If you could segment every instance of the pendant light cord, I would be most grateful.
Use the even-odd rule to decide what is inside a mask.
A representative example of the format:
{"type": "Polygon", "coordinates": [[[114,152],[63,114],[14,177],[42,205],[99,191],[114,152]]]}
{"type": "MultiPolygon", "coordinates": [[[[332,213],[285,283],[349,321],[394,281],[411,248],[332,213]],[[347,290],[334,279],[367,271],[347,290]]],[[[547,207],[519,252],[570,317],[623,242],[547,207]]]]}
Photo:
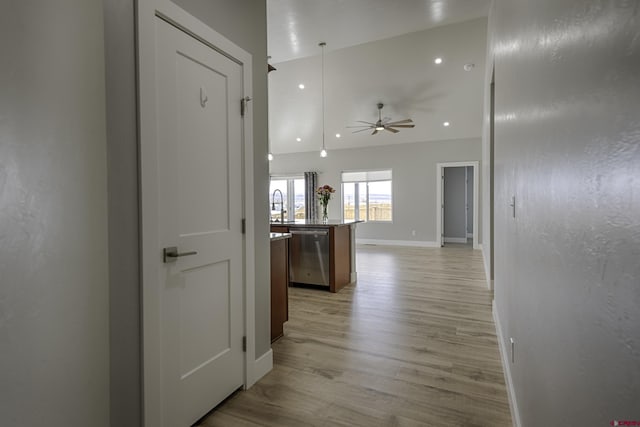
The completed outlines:
{"type": "Polygon", "coordinates": [[[324,83],[324,75],[325,69],[324,62],[324,50],[326,43],[321,41],[319,44],[322,48],[322,77],[321,81],[322,103],[322,149],[325,150],[325,104],[324,83]]]}

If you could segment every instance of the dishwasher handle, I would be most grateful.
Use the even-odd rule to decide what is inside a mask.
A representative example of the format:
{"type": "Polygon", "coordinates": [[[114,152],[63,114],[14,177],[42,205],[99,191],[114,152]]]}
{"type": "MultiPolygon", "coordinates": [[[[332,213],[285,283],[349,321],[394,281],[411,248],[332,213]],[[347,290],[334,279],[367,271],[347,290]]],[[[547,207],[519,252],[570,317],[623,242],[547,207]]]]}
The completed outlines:
{"type": "Polygon", "coordinates": [[[329,230],[324,229],[322,230],[292,230],[288,231],[293,235],[327,235],[329,234],[329,230]]]}

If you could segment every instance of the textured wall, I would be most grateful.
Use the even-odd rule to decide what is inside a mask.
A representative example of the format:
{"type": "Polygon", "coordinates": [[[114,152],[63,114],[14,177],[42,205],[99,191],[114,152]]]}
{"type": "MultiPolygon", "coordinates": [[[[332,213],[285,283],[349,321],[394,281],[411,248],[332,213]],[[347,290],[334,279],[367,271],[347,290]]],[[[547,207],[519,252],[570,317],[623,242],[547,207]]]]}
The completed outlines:
{"type": "Polygon", "coordinates": [[[3,2],[0,18],[0,50],[2,57],[0,68],[0,424],[4,427],[18,427],[44,425],[53,427],[86,426],[105,427],[109,425],[109,314],[107,232],[107,204],[103,13],[101,0],[62,0],[54,2],[24,0],[19,2],[3,2]]]}
{"type": "Polygon", "coordinates": [[[512,336],[515,340],[515,362],[507,366],[512,376],[522,425],[529,427],[552,425],[609,425],[613,419],[639,420],[640,381],[640,137],[640,1],[563,0],[553,1],[497,0],[490,19],[490,45],[495,67],[496,101],[495,154],[495,266],[495,297],[505,345],[512,336]],[[516,218],[511,217],[510,197],[516,197],[516,218]]]}
{"type": "Polygon", "coordinates": [[[479,139],[472,139],[392,145],[387,146],[329,151],[328,157],[322,159],[317,152],[276,155],[271,164],[270,174],[300,174],[305,171],[319,171],[318,183],[333,185],[338,191],[329,205],[329,218],[341,218],[341,171],[388,169],[393,169],[393,223],[368,223],[357,225],[357,238],[369,239],[398,240],[434,243],[436,239],[436,194],[437,162],[478,161],[481,155],[481,143],[479,139]],[[414,229],[416,234],[412,235],[414,229]]]}
{"type": "Polygon", "coordinates": [[[141,332],[140,311],[139,232],[138,191],[137,94],[135,64],[134,0],[104,0],[106,94],[109,204],[110,354],[110,382],[111,426],[130,427],[140,426],[142,417],[141,404],[142,395],[141,384],[141,332]]]}

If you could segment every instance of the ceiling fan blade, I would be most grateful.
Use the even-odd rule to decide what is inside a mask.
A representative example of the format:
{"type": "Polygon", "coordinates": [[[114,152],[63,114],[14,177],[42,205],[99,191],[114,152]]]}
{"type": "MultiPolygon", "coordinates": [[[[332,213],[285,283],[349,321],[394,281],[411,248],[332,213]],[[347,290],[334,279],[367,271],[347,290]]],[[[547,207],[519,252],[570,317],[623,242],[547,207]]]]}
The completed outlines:
{"type": "Polygon", "coordinates": [[[355,122],[364,123],[370,125],[375,125],[375,123],[364,121],[357,121],[355,122]]]}
{"type": "Polygon", "coordinates": [[[404,125],[400,124],[402,125],[388,125],[386,126],[391,126],[397,128],[413,128],[416,126],[413,124],[408,124],[404,125]]]}
{"type": "Polygon", "coordinates": [[[374,135],[378,133],[378,130],[376,129],[374,129],[373,133],[370,135],[374,135]]]}
{"type": "Polygon", "coordinates": [[[352,133],[356,133],[366,131],[372,129],[369,127],[366,128],[353,131],[352,132],[352,133]]]}
{"type": "Polygon", "coordinates": [[[375,126],[369,125],[358,125],[356,126],[346,126],[346,128],[364,128],[369,129],[375,126]]]}
{"type": "Polygon", "coordinates": [[[392,126],[399,124],[411,123],[413,122],[412,119],[404,119],[406,120],[395,121],[397,122],[386,123],[387,125],[392,126]]]}
{"type": "Polygon", "coordinates": [[[384,129],[393,133],[398,133],[399,131],[395,129],[389,127],[385,127],[384,129]]]}

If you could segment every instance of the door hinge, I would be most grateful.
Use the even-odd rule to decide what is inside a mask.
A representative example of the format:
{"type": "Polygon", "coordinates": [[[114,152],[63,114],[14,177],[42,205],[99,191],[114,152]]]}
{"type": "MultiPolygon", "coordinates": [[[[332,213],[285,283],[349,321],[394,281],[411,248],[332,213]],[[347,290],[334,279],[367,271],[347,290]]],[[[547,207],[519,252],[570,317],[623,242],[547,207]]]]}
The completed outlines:
{"type": "Polygon", "coordinates": [[[244,218],[243,217],[241,226],[242,234],[244,234],[246,233],[246,219],[244,218]]]}
{"type": "Polygon", "coordinates": [[[247,95],[246,97],[242,98],[240,102],[240,108],[241,116],[243,117],[245,116],[245,112],[247,107],[247,103],[253,99],[247,95]]]}
{"type": "Polygon", "coordinates": [[[242,341],[242,348],[243,352],[246,352],[247,350],[247,340],[246,336],[243,336],[242,341]]]}

